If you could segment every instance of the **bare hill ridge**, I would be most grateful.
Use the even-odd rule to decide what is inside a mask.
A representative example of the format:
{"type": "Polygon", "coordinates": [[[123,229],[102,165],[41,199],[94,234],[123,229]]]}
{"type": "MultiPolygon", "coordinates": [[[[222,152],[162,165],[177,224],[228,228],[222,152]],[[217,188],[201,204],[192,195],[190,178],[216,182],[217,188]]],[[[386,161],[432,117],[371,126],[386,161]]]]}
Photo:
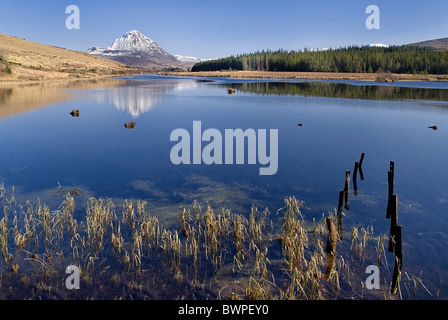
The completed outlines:
{"type": "Polygon", "coordinates": [[[94,78],[102,76],[124,75],[125,74],[138,73],[137,70],[119,62],[95,56],[79,51],[74,51],[58,47],[41,44],[16,37],[0,33],[0,82],[13,82],[53,80],[64,80],[88,78],[94,78]]]}
{"type": "Polygon", "coordinates": [[[448,36],[447,38],[443,38],[430,40],[413,43],[406,45],[409,46],[426,47],[430,47],[441,50],[448,50],[448,36]]]}

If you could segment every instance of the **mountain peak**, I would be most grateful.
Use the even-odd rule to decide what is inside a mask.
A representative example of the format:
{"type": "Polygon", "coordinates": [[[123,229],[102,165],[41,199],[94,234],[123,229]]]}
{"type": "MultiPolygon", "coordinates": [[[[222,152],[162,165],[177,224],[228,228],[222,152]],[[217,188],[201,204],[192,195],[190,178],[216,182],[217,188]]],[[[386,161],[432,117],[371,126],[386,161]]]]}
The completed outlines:
{"type": "Polygon", "coordinates": [[[166,68],[191,67],[196,61],[191,57],[176,57],[170,54],[154,41],[137,30],[134,29],[129,31],[119,38],[114,41],[110,46],[106,48],[90,47],[87,51],[88,53],[121,62],[131,66],[142,68],[150,68],[157,69],[166,68]]]}
{"type": "Polygon", "coordinates": [[[117,39],[105,50],[118,51],[145,52],[146,53],[162,55],[170,55],[153,40],[136,30],[131,30],[125,34],[120,38],[117,39]]]}
{"type": "Polygon", "coordinates": [[[151,39],[150,39],[146,36],[137,30],[130,30],[121,37],[124,38],[129,38],[144,39],[148,39],[152,41],[151,39]]]}
{"type": "Polygon", "coordinates": [[[137,34],[138,35],[143,34],[137,30],[133,29],[135,30],[131,30],[129,31],[124,35],[132,34],[137,34]]]}

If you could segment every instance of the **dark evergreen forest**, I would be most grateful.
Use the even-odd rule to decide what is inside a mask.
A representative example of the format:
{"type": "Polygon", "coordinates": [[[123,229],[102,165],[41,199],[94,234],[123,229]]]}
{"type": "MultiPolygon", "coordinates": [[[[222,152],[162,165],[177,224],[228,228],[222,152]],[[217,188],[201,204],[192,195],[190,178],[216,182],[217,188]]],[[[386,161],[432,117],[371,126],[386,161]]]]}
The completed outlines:
{"type": "Polygon", "coordinates": [[[192,71],[242,70],[277,71],[320,72],[343,72],[366,73],[375,73],[381,71],[386,71],[395,73],[422,74],[448,74],[448,51],[435,49],[427,47],[393,46],[389,48],[364,46],[360,47],[350,47],[320,51],[305,50],[301,51],[291,51],[281,50],[273,51],[267,50],[201,62],[194,65],[192,71]]]}

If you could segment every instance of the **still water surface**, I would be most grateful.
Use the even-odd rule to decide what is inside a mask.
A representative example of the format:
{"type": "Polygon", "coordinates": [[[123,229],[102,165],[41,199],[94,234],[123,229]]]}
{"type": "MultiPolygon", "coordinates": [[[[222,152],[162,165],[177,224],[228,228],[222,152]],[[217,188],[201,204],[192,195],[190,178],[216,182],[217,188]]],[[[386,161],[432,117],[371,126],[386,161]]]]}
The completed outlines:
{"type": "MultiPolygon", "coordinates": [[[[58,185],[79,190],[91,196],[119,199],[142,199],[148,201],[152,213],[167,223],[176,223],[179,205],[189,205],[196,199],[217,208],[225,207],[242,214],[249,214],[252,205],[275,212],[282,207],[285,197],[292,195],[305,202],[302,211],[306,219],[320,218],[336,209],[339,190],[343,189],[346,169],[353,172],[354,164],[365,153],[363,168],[364,180],[357,180],[358,194],[350,193],[350,209],[344,211],[344,226],[348,231],[353,226],[373,226],[375,234],[388,233],[390,221],[385,218],[388,192],[387,177],[390,160],[395,162],[395,180],[394,191],[398,196],[398,221],[403,227],[403,269],[415,275],[419,274],[434,297],[440,280],[448,281],[448,166],[448,83],[422,83],[416,82],[387,84],[353,81],[254,80],[177,78],[152,75],[141,75],[95,84],[90,88],[75,86],[63,89],[23,88],[1,89],[0,94],[0,181],[15,188],[24,197],[43,197],[46,191],[57,189],[58,185]],[[176,143],[169,140],[172,130],[183,128],[192,133],[193,121],[201,121],[203,131],[209,128],[217,129],[224,135],[225,129],[278,129],[278,172],[271,176],[259,176],[259,165],[173,165],[170,159],[170,150],[176,143]],[[124,122],[135,121],[134,129],[125,129],[124,122]],[[68,115],[74,109],[80,109],[79,118],[68,115]],[[230,95],[226,92],[228,87],[235,88],[237,93],[230,95]],[[427,128],[437,124],[438,130],[427,128]]],[[[448,297],[448,283],[441,283],[440,297],[448,297]]],[[[77,214],[81,218],[84,213],[81,209],[77,214]]]]}

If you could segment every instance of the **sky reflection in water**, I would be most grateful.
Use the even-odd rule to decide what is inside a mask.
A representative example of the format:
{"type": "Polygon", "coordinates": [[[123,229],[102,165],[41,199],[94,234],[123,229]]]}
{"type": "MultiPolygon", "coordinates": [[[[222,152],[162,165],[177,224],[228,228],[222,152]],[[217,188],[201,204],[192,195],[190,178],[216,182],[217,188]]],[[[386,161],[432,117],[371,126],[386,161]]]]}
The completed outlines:
{"type": "MultiPolygon", "coordinates": [[[[179,205],[190,205],[194,199],[219,207],[224,206],[240,213],[249,213],[253,204],[261,208],[268,207],[273,214],[282,207],[284,198],[290,194],[305,201],[302,212],[307,219],[319,218],[337,207],[338,193],[343,187],[345,170],[353,170],[354,163],[364,151],[363,171],[365,179],[358,182],[358,196],[350,195],[350,209],[344,217],[344,226],[373,225],[377,233],[387,232],[390,222],[385,219],[387,200],[387,172],[390,160],[395,162],[395,192],[398,196],[399,223],[403,225],[404,261],[434,276],[434,282],[448,271],[448,253],[443,249],[447,242],[448,169],[445,162],[448,157],[448,84],[406,83],[383,86],[373,83],[362,85],[357,82],[244,80],[180,78],[142,75],[128,78],[104,87],[56,89],[39,103],[24,102],[20,113],[14,113],[13,105],[28,91],[24,88],[0,91],[1,114],[0,125],[1,147],[0,154],[0,180],[24,194],[33,195],[60,185],[80,188],[97,197],[146,199],[156,214],[163,215],[167,207],[175,211],[171,220],[174,224],[179,205]],[[201,120],[203,131],[212,127],[223,133],[225,129],[279,129],[278,173],[272,177],[258,175],[259,165],[172,165],[169,152],[175,143],[169,140],[173,129],[184,128],[191,133],[194,120],[201,120]],[[134,129],[125,129],[124,123],[135,120],[134,129]],[[80,109],[79,118],[68,115],[74,109],[80,109]],[[237,89],[234,95],[227,94],[228,86],[237,89]],[[427,127],[438,125],[436,132],[427,127]]],[[[34,87],[27,92],[39,97],[34,87]]]]}

